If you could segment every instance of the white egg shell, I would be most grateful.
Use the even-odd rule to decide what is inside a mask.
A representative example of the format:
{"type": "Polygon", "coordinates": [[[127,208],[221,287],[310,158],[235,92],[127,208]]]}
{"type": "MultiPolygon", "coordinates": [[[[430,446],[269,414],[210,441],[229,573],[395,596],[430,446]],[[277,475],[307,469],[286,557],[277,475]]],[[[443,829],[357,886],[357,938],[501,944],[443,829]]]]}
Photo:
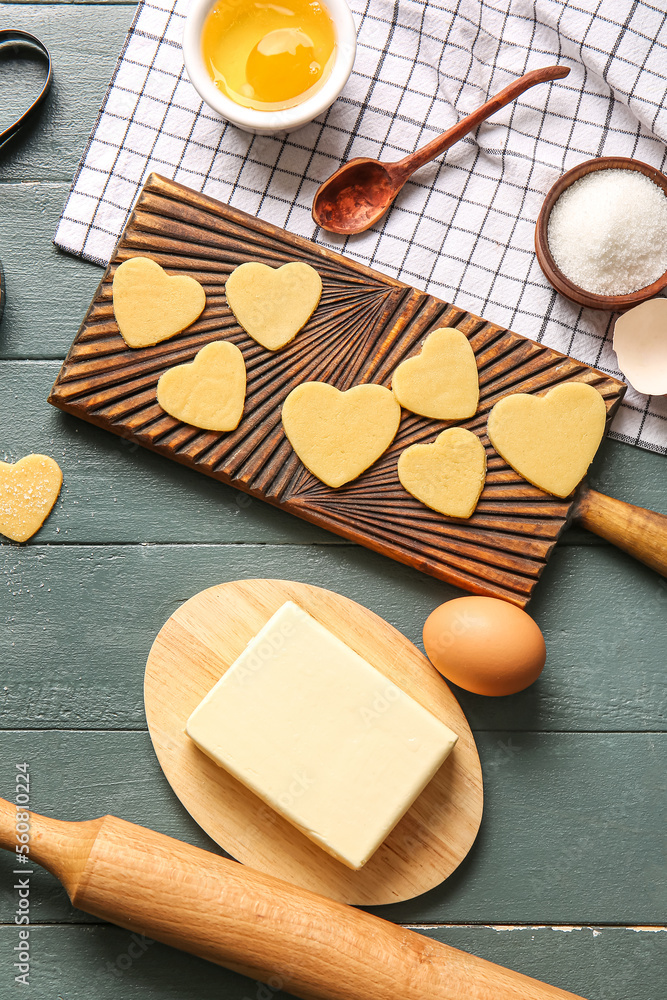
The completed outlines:
{"type": "Polygon", "coordinates": [[[650,395],[660,395],[667,394],[667,298],[654,298],[629,310],[617,320],[614,328],[613,347],[617,355],[619,368],[638,392],[650,395]]]}

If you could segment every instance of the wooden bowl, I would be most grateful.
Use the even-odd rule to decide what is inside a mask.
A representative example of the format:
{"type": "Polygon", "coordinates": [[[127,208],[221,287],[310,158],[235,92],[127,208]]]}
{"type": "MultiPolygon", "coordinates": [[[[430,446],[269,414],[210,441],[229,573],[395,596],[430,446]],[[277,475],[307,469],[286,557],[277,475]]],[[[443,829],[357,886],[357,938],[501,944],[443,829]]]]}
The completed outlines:
{"type": "Polygon", "coordinates": [[[599,157],[584,162],[563,174],[548,192],[536,224],[535,245],[538,262],[548,281],[558,292],[582,306],[609,311],[624,311],[657,295],[667,286],[667,271],[653,283],[628,294],[615,296],[595,294],[587,291],[574,283],[557,267],[548,245],[548,226],[551,210],[560,196],[567,188],[586,174],[603,169],[627,169],[643,173],[667,194],[667,176],[652,166],[634,159],[622,157],[599,157]]]}

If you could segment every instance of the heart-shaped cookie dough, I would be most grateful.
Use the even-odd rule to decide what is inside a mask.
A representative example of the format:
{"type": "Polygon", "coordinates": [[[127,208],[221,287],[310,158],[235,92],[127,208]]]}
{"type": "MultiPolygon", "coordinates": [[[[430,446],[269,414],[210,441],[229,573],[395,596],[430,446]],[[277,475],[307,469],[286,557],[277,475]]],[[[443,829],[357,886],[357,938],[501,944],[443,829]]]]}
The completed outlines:
{"type": "Polygon", "coordinates": [[[290,262],[276,269],[258,262],[248,262],[240,265],[231,273],[226,283],[225,290],[228,303],[238,322],[253,339],[269,350],[276,351],[291,341],[306,323],[318,305],[322,289],[321,279],[316,270],[306,263],[290,262]]]}
{"type": "Polygon", "coordinates": [[[452,328],[442,328],[432,332],[423,343],[421,353],[402,362],[393,373],[392,390],[401,405],[412,412],[435,419],[446,420],[464,419],[473,416],[477,409],[479,394],[478,372],[474,353],[466,336],[459,330],[452,328]]]}
{"type": "Polygon", "coordinates": [[[567,497],[584,476],[599,446],[605,430],[606,408],[603,398],[595,388],[582,381],[559,384],[542,397],[521,393],[508,395],[495,404],[488,417],[487,432],[493,447],[514,470],[535,486],[558,497],[567,497]]]}
{"type": "Polygon", "coordinates": [[[246,387],[246,371],[243,356],[238,347],[231,342],[217,341],[207,345],[199,351],[192,362],[171,368],[160,377],[157,386],[157,400],[162,409],[177,419],[203,429],[217,431],[231,431],[238,426],[243,412],[246,387]]]}
{"type": "Polygon", "coordinates": [[[0,533],[17,542],[24,542],[37,532],[49,514],[57,499],[62,483],[62,472],[57,463],[48,456],[37,454],[29,454],[14,464],[0,462],[0,533]]]}
{"type": "Polygon", "coordinates": [[[282,409],[282,419],[285,432],[297,455],[309,471],[327,485],[336,488],[356,478],[377,460],[390,445],[398,429],[401,413],[400,407],[389,389],[373,384],[360,385],[343,392],[329,384],[321,382],[307,382],[298,386],[287,396],[282,409]]]}
{"type": "Polygon", "coordinates": [[[154,345],[174,336],[194,323],[203,311],[206,301],[204,289],[196,279],[186,275],[169,276],[159,264],[147,257],[135,257],[123,262],[116,270],[113,281],[113,305],[116,322],[125,341],[131,348],[141,348],[154,345]]]}
{"type": "Polygon", "coordinates": [[[484,448],[477,435],[463,428],[456,427],[443,430],[432,444],[414,444],[401,453],[398,463],[398,476],[403,487],[416,498],[429,507],[451,517],[469,518],[474,511],[485,483],[486,459],[484,448]]]}

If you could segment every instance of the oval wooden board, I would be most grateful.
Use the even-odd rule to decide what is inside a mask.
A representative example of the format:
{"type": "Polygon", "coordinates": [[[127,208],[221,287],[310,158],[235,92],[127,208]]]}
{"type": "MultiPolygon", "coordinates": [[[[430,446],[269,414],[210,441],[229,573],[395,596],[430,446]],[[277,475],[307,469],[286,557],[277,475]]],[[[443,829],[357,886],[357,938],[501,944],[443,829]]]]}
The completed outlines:
{"type": "Polygon", "coordinates": [[[351,600],[330,591],[302,583],[276,580],[243,580],[212,587],[195,595],[174,613],[159,632],[147,660],[144,690],[146,714],[153,746],[165,775],[181,802],[202,828],[227,852],[249,866],[340,901],[360,905],[386,904],[414,897],[438,885],[453,872],[470,850],[480,826],[483,803],[481,768],[473,737],[459,704],[441,677],[414,645],[380,617],[351,600]],[[362,869],[354,872],[324,852],[202,752],[185,735],[185,723],[192,711],[276,610],[288,599],[297,603],[456,732],[460,736],[455,749],[391,834],[362,869]]]}

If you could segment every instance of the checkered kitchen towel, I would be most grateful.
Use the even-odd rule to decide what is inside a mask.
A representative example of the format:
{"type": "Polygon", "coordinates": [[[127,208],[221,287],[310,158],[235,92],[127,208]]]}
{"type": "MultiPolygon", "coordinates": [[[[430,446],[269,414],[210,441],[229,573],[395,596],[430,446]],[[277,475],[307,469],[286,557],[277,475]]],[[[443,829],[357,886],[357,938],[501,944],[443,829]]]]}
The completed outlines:
{"type": "MultiPolygon", "coordinates": [[[[563,171],[594,155],[634,156],[664,170],[667,153],[667,17],[662,0],[351,0],[359,41],[355,69],[341,97],[323,117],[287,137],[255,137],[227,124],[201,102],[184,71],[180,43],[189,0],[142,0],[72,187],[54,241],[62,248],[101,264],[108,261],[144,179],[153,170],[345,254],[617,376],[611,341],[613,316],[577,307],[556,294],[544,279],[533,253],[534,226],[545,193],[563,171]],[[346,159],[362,155],[396,160],[442,132],[527,70],[559,62],[572,68],[566,80],[532,89],[414,177],[391,212],[369,232],[352,238],[334,237],[314,227],[309,211],[316,187],[346,159]]],[[[613,437],[667,454],[667,397],[645,397],[630,389],[612,430],[613,437]]]]}

